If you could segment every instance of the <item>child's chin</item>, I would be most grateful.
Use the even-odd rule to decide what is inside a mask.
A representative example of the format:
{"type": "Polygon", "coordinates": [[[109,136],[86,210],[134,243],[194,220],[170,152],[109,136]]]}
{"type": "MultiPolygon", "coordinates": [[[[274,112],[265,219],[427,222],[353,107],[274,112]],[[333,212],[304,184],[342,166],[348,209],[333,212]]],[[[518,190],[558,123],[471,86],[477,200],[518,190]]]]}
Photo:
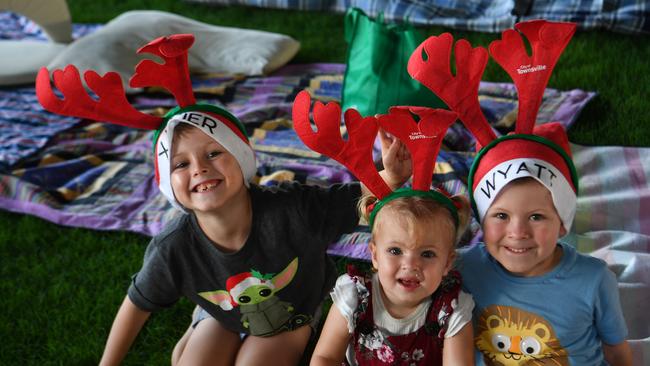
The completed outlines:
{"type": "Polygon", "coordinates": [[[192,207],[193,212],[194,211],[201,211],[205,212],[218,210],[223,206],[219,204],[218,200],[207,200],[205,201],[195,202],[192,207]]]}
{"type": "Polygon", "coordinates": [[[520,266],[514,266],[510,268],[504,267],[507,271],[516,276],[521,277],[528,277],[535,276],[534,272],[533,274],[534,268],[527,267],[523,268],[520,266]]]}

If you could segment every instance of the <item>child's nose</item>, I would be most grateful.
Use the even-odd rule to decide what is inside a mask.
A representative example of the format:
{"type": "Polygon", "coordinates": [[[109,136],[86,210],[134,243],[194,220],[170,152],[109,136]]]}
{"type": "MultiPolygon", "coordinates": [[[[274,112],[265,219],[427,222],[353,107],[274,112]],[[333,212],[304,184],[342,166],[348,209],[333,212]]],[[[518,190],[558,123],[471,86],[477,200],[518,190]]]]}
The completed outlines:
{"type": "Polygon", "coordinates": [[[201,174],[206,174],[208,171],[207,167],[200,165],[202,164],[197,164],[197,165],[194,171],[193,176],[197,176],[201,174]]]}
{"type": "Polygon", "coordinates": [[[524,238],[528,237],[529,233],[527,222],[524,220],[516,219],[512,219],[508,226],[509,235],[514,238],[524,238]]]}
{"type": "Polygon", "coordinates": [[[417,256],[413,255],[404,255],[402,261],[401,265],[403,270],[415,271],[419,270],[420,266],[419,258],[417,256]]]}

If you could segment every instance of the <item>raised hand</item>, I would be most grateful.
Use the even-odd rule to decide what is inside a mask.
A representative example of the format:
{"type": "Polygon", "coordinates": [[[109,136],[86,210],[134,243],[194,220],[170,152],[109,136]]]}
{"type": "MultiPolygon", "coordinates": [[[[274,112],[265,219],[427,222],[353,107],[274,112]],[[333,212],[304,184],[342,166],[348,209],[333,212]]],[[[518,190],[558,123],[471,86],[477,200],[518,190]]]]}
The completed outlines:
{"type": "Polygon", "coordinates": [[[382,161],[384,169],[380,174],[393,191],[401,186],[412,176],[412,165],[411,156],[405,144],[395,137],[389,134],[380,127],[378,134],[381,143],[382,161]]]}

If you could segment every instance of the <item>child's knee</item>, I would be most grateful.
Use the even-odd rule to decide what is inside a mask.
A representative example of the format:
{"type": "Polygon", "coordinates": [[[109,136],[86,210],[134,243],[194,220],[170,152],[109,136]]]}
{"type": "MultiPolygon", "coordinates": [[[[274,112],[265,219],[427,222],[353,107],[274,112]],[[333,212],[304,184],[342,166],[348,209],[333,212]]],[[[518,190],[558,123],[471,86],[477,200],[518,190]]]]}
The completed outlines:
{"type": "Polygon", "coordinates": [[[186,345],[189,339],[194,328],[191,324],[186,331],[176,344],[172,352],[171,361],[171,365],[174,366],[178,365],[178,363],[182,355],[186,345]]]}
{"type": "Polygon", "coordinates": [[[303,326],[292,331],[283,332],[271,337],[262,337],[248,336],[239,351],[237,358],[236,365],[268,364],[268,360],[272,359],[274,365],[295,365],[299,363],[306,348],[313,331],[310,326],[303,326]]]}
{"type": "Polygon", "coordinates": [[[209,364],[232,365],[236,359],[238,351],[241,345],[241,340],[239,334],[231,331],[222,326],[216,319],[210,317],[204,319],[193,327],[191,326],[177,345],[174,351],[173,357],[177,357],[175,365],[200,365],[209,364]]]}

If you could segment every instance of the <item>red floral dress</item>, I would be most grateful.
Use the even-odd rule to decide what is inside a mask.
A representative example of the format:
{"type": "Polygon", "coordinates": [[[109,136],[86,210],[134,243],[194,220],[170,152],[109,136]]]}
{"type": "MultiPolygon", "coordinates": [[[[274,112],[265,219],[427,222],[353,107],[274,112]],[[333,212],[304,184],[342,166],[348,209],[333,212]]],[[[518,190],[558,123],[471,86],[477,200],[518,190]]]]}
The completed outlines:
{"type": "Polygon", "coordinates": [[[359,301],[353,316],[355,327],[353,335],[354,342],[355,356],[358,365],[403,365],[407,366],[424,365],[442,365],[442,350],[449,317],[453,312],[452,301],[457,300],[461,287],[461,277],[457,271],[450,271],[432,297],[432,302],[427,314],[425,325],[414,332],[409,334],[394,336],[387,335],[375,326],[373,317],[372,302],[372,285],[371,277],[357,274],[354,269],[350,269],[348,274],[352,277],[353,281],[362,281],[363,286],[356,286],[359,291],[359,301]]]}

